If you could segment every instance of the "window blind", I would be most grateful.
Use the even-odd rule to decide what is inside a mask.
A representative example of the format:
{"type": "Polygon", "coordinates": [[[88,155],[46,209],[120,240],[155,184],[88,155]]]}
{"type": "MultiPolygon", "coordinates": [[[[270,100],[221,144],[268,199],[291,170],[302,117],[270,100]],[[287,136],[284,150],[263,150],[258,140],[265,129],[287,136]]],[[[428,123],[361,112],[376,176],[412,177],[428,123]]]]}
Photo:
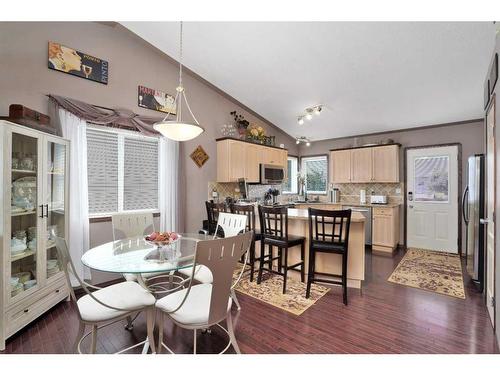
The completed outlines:
{"type": "Polygon", "coordinates": [[[123,210],[133,210],[154,209],[158,208],[158,142],[156,139],[138,138],[132,138],[124,137],[124,179],[123,210]]]}
{"type": "Polygon", "coordinates": [[[114,212],[118,212],[118,134],[96,130],[89,128],[87,130],[87,151],[89,212],[90,214],[114,212]]]}

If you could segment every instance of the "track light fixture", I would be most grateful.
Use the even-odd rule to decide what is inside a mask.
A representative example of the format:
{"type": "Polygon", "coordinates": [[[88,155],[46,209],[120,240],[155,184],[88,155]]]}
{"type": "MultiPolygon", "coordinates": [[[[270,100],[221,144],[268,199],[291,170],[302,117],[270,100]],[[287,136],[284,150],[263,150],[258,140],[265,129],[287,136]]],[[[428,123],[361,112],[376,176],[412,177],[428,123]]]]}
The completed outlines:
{"type": "Polygon", "coordinates": [[[313,119],[313,114],[317,116],[319,116],[323,108],[323,105],[314,105],[316,106],[309,107],[304,110],[303,114],[302,114],[297,117],[297,121],[299,125],[303,125],[304,123],[304,119],[308,120],[309,121],[313,119]]]}
{"type": "Polygon", "coordinates": [[[303,136],[296,138],[296,144],[298,145],[302,143],[306,143],[304,144],[309,147],[311,143],[311,142],[307,137],[303,136]]]}

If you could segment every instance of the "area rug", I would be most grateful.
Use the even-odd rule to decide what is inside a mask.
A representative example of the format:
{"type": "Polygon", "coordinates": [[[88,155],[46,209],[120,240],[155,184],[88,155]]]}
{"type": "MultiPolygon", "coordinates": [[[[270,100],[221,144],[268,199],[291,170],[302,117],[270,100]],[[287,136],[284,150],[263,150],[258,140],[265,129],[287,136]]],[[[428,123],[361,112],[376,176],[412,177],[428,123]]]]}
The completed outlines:
{"type": "Polygon", "coordinates": [[[400,262],[388,280],[390,282],[442,294],[453,297],[465,299],[465,294],[460,257],[458,255],[439,252],[421,249],[409,248],[400,262]]]}
{"type": "MultiPolygon", "coordinates": [[[[315,284],[311,284],[311,292],[309,300],[305,298],[306,288],[306,284],[294,279],[289,276],[287,279],[287,285],[286,294],[282,294],[283,282],[283,277],[281,276],[264,272],[261,284],[257,284],[257,271],[255,274],[253,283],[249,279],[249,272],[246,271],[236,287],[237,291],[298,316],[300,315],[314,304],[330,290],[329,288],[315,284]]],[[[234,280],[238,277],[241,270],[241,266],[235,271],[234,280]]]]}

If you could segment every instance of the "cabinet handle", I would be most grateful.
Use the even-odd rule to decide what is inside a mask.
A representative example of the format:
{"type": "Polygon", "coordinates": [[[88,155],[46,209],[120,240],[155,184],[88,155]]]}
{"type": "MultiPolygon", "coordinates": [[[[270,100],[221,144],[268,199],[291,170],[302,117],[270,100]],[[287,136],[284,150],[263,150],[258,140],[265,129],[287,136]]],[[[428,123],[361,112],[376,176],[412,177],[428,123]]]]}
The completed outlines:
{"type": "Polygon", "coordinates": [[[58,293],[61,291],[58,289],[56,289],[55,292],[58,293]]]}
{"type": "Polygon", "coordinates": [[[45,213],[46,216],[44,217],[48,217],[49,215],[49,213],[48,204],[45,204],[46,214],[45,213]]]}
{"type": "Polygon", "coordinates": [[[29,309],[24,309],[24,313],[28,313],[29,311],[29,309]]]}
{"type": "Polygon", "coordinates": [[[39,206],[40,208],[41,213],[39,217],[40,218],[44,218],[44,214],[43,207],[45,206],[41,205],[39,206]]]}

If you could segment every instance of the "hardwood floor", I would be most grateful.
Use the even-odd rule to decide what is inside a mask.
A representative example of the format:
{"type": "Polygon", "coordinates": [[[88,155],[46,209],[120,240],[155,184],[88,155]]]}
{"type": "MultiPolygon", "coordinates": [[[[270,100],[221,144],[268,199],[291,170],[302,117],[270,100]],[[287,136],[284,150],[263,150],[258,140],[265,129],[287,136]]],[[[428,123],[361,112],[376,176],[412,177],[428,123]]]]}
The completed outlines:
{"type": "MultiPolygon", "coordinates": [[[[341,288],[332,287],[331,291],[308,310],[298,317],[244,295],[238,295],[242,308],[241,313],[237,313],[236,334],[242,353],[500,353],[481,295],[477,294],[469,284],[470,280],[465,276],[467,298],[463,300],[390,283],[386,281],[403,255],[402,250],[393,258],[373,255],[367,250],[366,263],[366,278],[362,294],[356,289],[349,289],[349,306],[342,305],[341,288]]],[[[76,313],[68,302],[63,302],[7,341],[6,353],[70,353],[78,325],[76,313]]],[[[139,316],[133,332],[126,331],[121,323],[110,326],[100,331],[97,349],[99,353],[113,352],[144,339],[146,332],[144,316],[139,316]]],[[[185,353],[192,352],[192,333],[169,324],[165,328],[165,340],[175,351],[185,353]]],[[[219,351],[225,346],[226,340],[219,328],[215,328],[211,334],[199,334],[198,339],[198,353],[208,353],[219,351]]]]}

